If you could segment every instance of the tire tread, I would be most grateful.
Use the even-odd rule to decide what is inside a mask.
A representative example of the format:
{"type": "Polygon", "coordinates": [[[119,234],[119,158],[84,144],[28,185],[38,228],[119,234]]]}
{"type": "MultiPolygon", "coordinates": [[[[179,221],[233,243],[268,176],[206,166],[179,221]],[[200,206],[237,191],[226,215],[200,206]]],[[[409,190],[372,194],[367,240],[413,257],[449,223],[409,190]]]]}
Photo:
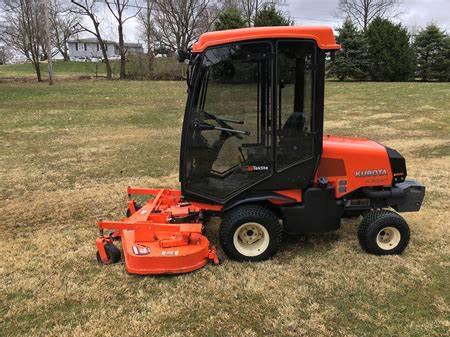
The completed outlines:
{"type": "Polygon", "coordinates": [[[219,239],[223,250],[229,258],[239,261],[261,261],[269,259],[275,254],[282,242],[283,228],[279,221],[278,217],[270,210],[260,205],[243,205],[231,210],[224,215],[219,232],[219,239]],[[261,221],[269,226],[268,230],[270,234],[270,240],[269,247],[260,255],[253,257],[246,257],[239,253],[234,247],[232,238],[237,227],[245,221],[261,221]]]}
{"type": "Polygon", "coordinates": [[[398,214],[390,210],[381,209],[383,210],[375,210],[368,213],[366,215],[363,219],[358,229],[358,239],[361,246],[366,252],[377,255],[382,255],[401,254],[407,246],[409,242],[410,233],[408,225],[404,219],[398,214]],[[401,234],[401,238],[399,244],[391,250],[382,250],[376,243],[376,235],[381,227],[387,227],[388,223],[400,230],[401,234]]]}

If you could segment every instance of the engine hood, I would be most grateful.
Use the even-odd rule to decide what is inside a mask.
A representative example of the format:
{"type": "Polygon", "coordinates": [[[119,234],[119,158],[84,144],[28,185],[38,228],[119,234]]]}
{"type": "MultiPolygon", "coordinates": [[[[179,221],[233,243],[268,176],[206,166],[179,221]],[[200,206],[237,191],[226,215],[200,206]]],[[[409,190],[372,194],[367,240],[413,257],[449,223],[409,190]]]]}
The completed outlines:
{"type": "Polygon", "coordinates": [[[349,193],[362,187],[379,186],[392,186],[393,178],[393,174],[388,153],[386,147],[374,141],[363,138],[339,137],[327,135],[323,139],[323,150],[319,166],[316,175],[317,180],[321,177],[326,177],[328,181],[336,186],[336,194],[338,197],[349,193]]]}

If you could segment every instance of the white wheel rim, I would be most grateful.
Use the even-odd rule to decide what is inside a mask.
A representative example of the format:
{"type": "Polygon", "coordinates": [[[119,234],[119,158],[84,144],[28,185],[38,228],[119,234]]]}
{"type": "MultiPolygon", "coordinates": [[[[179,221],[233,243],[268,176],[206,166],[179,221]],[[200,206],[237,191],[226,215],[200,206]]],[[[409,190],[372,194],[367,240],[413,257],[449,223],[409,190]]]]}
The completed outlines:
{"type": "Polygon", "coordinates": [[[396,248],[400,242],[401,238],[401,234],[399,230],[397,228],[393,227],[386,227],[384,228],[378,232],[376,239],[377,244],[381,249],[386,250],[390,250],[396,248]]]}
{"type": "Polygon", "coordinates": [[[233,238],[233,242],[236,249],[239,253],[243,255],[248,257],[252,257],[257,256],[263,253],[268,248],[270,241],[270,237],[268,232],[266,228],[260,224],[255,222],[249,222],[245,223],[238,227],[234,234],[233,238]]]}

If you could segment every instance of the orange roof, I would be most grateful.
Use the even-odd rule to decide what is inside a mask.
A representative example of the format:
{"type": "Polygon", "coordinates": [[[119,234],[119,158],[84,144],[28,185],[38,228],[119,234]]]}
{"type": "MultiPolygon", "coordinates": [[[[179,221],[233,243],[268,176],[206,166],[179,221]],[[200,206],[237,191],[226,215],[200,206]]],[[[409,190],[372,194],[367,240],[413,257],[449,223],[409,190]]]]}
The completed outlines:
{"type": "Polygon", "coordinates": [[[194,45],[192,49],[193,52],[202,52],[207,48],[213,46],[236,42],[240,41],[260,39],[282,38],[303,39],[311,39],[316,41],[319,47],[324,50],[336,50],[340,49],[340,45],[336,43],[333,31],[330,27],[324,26],[274,26],[272,27],[258,27],[208,32],[201,35],[199,39],[194,45]]]}

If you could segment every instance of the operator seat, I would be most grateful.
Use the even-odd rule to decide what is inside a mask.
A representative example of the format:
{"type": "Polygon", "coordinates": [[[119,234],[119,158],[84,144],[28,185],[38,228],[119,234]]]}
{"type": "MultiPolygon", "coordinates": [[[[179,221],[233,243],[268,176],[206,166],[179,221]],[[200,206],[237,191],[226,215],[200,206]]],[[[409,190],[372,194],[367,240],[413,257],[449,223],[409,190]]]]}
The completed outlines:
{"type": "Polygon", "coordinates": [[[303,112],[293,112],[286,121],[279,133],[277,157],[277,162],[280,167],[285,167],[296,161],[298,161],[309,158],[312,154],[313,145],[313,141],[308,134],[308,130],[305,129],[306,121],[303,112]]]}
{"type": "Polygon", "coordinates": [[[303,112],[296,112],[294,111],[289,117],[284,124],[280,132],[279,131],[280,137],[280,144],[282,140],[286,140],[294,138],[298,138],[298,136],[303,134],[305,130],[304,131],[305,123],[305,118],[303,112]]]}

